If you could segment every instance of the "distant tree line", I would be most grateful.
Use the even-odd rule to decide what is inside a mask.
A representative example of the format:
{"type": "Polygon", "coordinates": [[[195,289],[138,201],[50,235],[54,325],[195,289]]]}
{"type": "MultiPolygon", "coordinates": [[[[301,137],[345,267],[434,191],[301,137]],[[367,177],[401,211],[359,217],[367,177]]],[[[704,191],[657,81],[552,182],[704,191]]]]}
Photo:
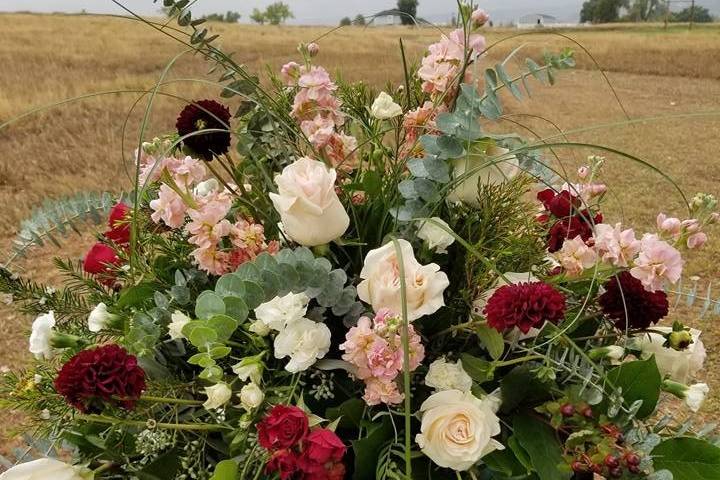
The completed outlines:
{"type": "Polygon", "coordinates": [[[708,9],[699,5],[689,6],[678,12],[668,12],[668,3],[664,0],[586,0],[581,7],[580,22],[605,23],[611,23],[621,21],[643,22],[648,21],[662,21],[666,19],[672,22],[687,22],[691,20],[699,23],[712,22],[713,18],[708,9]]]}
{"type": "MultiPolygon", "coordinates": [[[[388,10],[385,12],[391,12],[400,18],[401,24],[406,25],[415,25],[415,20],[417,16],[417,9],[419,2],[418,0],[397,0],[397,7],[393,10],[388,10]]],[[[340,26],[358,25],[362,26],[366,25],[366,19],[363,15],[359,14],[353,19],[344,16],[340,21],[340,26]]]]}
{"type": "Polygon", "coordinates": [[[224,15],[219,13],[215,13],[206,15],[201,17],[209,21],[214,21],[226,23],[237,23],[241,17],[241,13],[231,11],[227,11],[224,15]]]}
{"type": "Polygon", "coordinates": [[[255,7],[249,18],[254,22],[262,25],[266,23],[272,25],[278,25],[283,23],[287,20],[294,17],[294,16],[288,5],[282,2],[276,2],[267,6],[264,12],[255,7]]]}

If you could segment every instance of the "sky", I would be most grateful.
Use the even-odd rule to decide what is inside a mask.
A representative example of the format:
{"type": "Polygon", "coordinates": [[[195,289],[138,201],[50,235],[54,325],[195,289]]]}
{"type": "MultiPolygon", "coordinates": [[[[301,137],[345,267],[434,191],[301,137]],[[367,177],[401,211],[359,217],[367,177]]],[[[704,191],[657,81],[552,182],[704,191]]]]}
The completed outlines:
{"type": "MultiPolygon", "coordinates": [[[[284,0],[291,8],[296,18],[288,23],[297,24],[313,24],[336,25],[343,16],[353,17],[358,14],[370,15],[392,7],[396,4],[396,0],[284,0]]],[[[541,13],[555,16],[562,21],[577,21],[583,0],[483,0],[478,2],[489,12],[496,22],[509,22],[524,14],[533,13],[541,13]]],[[[11,11],[28,10],[40,12],[59,12],[76,13],[85,10],[92,13],[123,13],[111,0],[0,0],[0,11],[11,11]]],[[[276,0],[198,0],[192,10],[195,15],[222,12],[229,10],[240,12],[243,16],[240,21],[248,21],[249,13],[255,8],[262,8],[276,0]]],[[[449,20],[455,10],[456,0],[420,0],[418,15],[432,22],[440,23],[449,20]]],[[[151,0],[118,0],[136,13],[147,15],[158,13],[162,0],[155,3],[151,0]]],[[[698,4],[707,7],[715,14],[720,14],[720,0],[697,0],[698,4]]],[[[684,6],[679,2],[675,8],[684,6]]]]}

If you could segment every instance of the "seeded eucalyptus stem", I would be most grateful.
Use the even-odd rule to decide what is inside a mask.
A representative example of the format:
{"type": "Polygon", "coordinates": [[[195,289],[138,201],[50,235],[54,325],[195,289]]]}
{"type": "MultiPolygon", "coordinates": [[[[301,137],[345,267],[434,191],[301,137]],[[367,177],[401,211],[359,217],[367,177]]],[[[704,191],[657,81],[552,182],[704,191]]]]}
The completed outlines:
{"type": "Polygon", "coordinates": [[[409,367],[410,363],[409,344],[409,329],[407,307],[407,300],[404,264],[400,245],[396,238],[392,239],[394,245],[398,266],[398,271],[400,279],[401,308],[402,318],[402,325],[403,363],[404,405],[405,431],[405,474],[406,478],[412,478],[411,447],[411,407],[410,374],[409,367]]]}

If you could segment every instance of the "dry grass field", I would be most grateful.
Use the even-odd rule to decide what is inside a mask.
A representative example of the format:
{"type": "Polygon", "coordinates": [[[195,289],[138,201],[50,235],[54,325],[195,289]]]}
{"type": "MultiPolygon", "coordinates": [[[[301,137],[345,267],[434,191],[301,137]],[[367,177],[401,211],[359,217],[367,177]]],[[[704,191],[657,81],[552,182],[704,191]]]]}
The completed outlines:
{"type": "MultiPolygon", "coordinates": [[[[69,103],[23,119],[0,132],[0,249],[6,248],[21,219],[40,201],[80,191],[120,190],[130,185],[124,168],[137,141],[144,100],[131,115],[125,134],[122,126],[139,93],[152,87],[169,61],[184,50],[181,45],[146,26],[127,19],[80,16],[0,15],[0,66],[0,123],[29,109],[91,92],[117,92],[69,103]]],[[[672,176],[689,195],[702,190],[720,196],[720,27],[669,30],[653,26],[617,29],[602,28],[562,32],[585,47],[605,71],[630,118],[649,120],[628,125],[617,125],[625,118],[607,83],[587,54],[565,37],[541,32],[515,37],[492,48],[485,62],[496,62],[522,44],[518,59],[573,45],[578,55],[578,69],[560,75],[558,85],[549,89],[533,82],[533,97],[522,104],[508,97],[505,102],[512,119],[497,127],[531,136],[557,134],[549,123],[522,114],[543,116],[565,131],[607,124],[612,124],[567,135],[571,140],[606,145],[638,156],[672,176]],[[705,114],[683,118],[680,114],[705,114]]],[[[377,87],[401,80],[398,40],[402,36],[412,60],[418,61],[425,46],[438,36],[437,29],[369,28],[352,27],[336,31],[320,40],[321,53],[317,61],[333,70],[342,70],[345,80],[362,80],[377,87]]],[[[608,219],[615,215],[641,226],[649,227],[658,211],[681,214],[682,204],[670,185],[657,175],[622,158],[609,155],[604,179],[613,191],[608,219]]],[[[221,33],[221,45],[255,71],[267,65],[276,70],[285,62],[296,58],[295,47],[299,41],[310,41],[326,32],[327,28],[291,28],[212,25],[214,33],[221,33]]],[[[162,90],[190,99],[217,96],[218,88],[189,79],[212,81],[217,77],[206,75],[209,65],[187,53],[178,59],[168,78],[175,80],[162,90]]],[[[16,367],[27,359],[26,336],[30,321],[0,304],[0,368],[16,367]]],[[[703,329],[709,356],[705,371],[714,392],[704,411],[713,418],[720,413],[720,331],[714,318],[699,320],[690,310],[683,319],[703,329]]],[[[720,231],[716,231],[704,252],[692,259],[687,271],[701,276],[703,284],[720,278],[720,231]]],[[[171,129],[181,105],[178,101],[159,97],[154,105],[148,137],[171,129]]],[[[49,263],[56,250],[40,250],[22,265],[33,278],[54,279],[49,263]]],[[[91,241],[89,236],[70,240],[61,255],[78,258],[91,241]]],[[[558,150],[567,167],[575,165],[592,150],[558,150]]],[[[514,30],[489,30],[489,44],[518,33],[514,30]]]]}

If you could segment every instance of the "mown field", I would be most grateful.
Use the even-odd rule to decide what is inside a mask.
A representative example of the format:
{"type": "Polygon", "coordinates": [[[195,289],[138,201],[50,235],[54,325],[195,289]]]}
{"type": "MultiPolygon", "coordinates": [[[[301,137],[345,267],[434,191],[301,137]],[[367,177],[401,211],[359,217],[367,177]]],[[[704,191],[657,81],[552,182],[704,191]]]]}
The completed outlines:
{"type": "MultiPolygon", "coordinates": [[[[29,116],[0,132],[0,250],[7,247],[20,222],[41,201],[81,191],[119,191],[131,185],[125,170],[138,139],[138,130],[145,103],[143,99],[131,110],[144,91],[153,87],[167,64],[179,54],[161,90],[192,100],[217,95],[216,75],[206,75],[210,65],[183,50],[184,46],[145,25],[128,19],[86,16],[6,15],[0,15],[0,66],[0,124],[32,108],[91,93],[104,92],[29,116]]],[[[531,83],[533,98],[521,103],[507,97],[507,119],[492,128],[515,131],[529,137],[555,135],[561,128],[571,141],[600,144],[638,156],[672,177],[690,195],[702,190],[720,196],[720,27],[663,30],[660,26],[587,29],[555,33],[535,32],[518,36],[516,30],[489,30],[486,37],[493,47],[484,61],[493,65],[517,47],[522,47],[508,65],[521,64],[527,56],[540,57],[543,51],[572,47],[577,53],[578,69],[561,74],[554,88],[531,83]],[[623,109],[630,118],[644,120],[628,124],[623,109]],[[598,71],[597,64],[607,72],[605,76],[598,71]]],[[[439,36],[437,29],[367,28],[352,27],[332,32],[320,39],[321,53],[316,60],[333,71],[341,70],[346,81],[363,81],[377,87],[402,80],[398,39],[403,38],[410,60],[418,61],[425,46],[439,36]]],[[[606,216],[650,228],[658,211],[682,215],[682,202],[671,185],[654,172],[608,153],[604,178],[612,193],[606,216]]],[[[296,43],[315,39],[328,32],[328,28],[228,26],[212,25],[213,33],[221,34],[220,44],[253,70],[278,69],[285,62],[297,58],[296,43]]],[[[713,318],[698,319],[695,309],[684,309],[675,314],[702,329],[709,354],[705,372],[713,395],[703,411],[710,418],[720,414],[720,329],[713,318]]],[[[0,304],[0,369],[17,367],[27,360],[26,339],[31,319],[13,313],[10,307],[0,304]]],[[[20,265],[32,278],[56,280],[49,260],[55,255],[78,259],[91,242],[91,234],[69,240],[61,251],[52,248],[40,249],[20,265]]],[[[703,286],[720,278],[720,228],[703,251],[687,264],[688,275],[699,275],[703,286]]],[[[171,129],[182,102],[162,96],[155,101],[146,138],[171,129]]],[[[598,149],[556,149],[565,168],[572,168],[590,153],[603,154],[598,149]]]]}

